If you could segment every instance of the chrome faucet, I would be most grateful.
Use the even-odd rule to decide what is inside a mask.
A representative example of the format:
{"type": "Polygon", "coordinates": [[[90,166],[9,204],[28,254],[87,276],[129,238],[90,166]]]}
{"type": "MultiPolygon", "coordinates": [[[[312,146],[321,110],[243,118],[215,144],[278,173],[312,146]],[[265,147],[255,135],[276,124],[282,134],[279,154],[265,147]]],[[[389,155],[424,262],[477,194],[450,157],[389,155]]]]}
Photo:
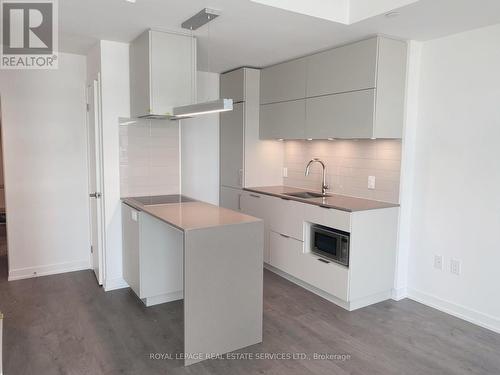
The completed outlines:
{"type": "Polygon", "coordinates": [[[322,195],[326,195],[326,192],[329,187],[326,183],[326,166],[324,162],[321,159],[317,158],[312,158],[308,163],[306,167],[305,174],[305,176],[308,176],[310,171],[310,167],[313,163],[317,162],[317,163],[321,164],[323,170],[322,181],[322,187],[321,189],[322,195]]]}

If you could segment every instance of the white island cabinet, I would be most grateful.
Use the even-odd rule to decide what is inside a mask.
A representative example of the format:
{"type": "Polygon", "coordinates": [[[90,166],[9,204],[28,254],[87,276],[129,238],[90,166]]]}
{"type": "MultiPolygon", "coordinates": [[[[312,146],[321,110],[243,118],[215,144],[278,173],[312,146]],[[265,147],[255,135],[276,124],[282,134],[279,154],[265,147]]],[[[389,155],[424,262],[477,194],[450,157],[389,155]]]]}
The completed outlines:
{"type": "Polygon", "coordinates": [[[185,364],[189,365],[210,358],[214,355],[223,354],[262,342],[263,290],[263,222],[259,219],[241,213],[193,200],[181,203],[143,205],[133,198],[125,198],[122,204],[123,234],[123,274],[132,289],[147,306],[183,298],[184,316],[184,342],[185,364]]]}

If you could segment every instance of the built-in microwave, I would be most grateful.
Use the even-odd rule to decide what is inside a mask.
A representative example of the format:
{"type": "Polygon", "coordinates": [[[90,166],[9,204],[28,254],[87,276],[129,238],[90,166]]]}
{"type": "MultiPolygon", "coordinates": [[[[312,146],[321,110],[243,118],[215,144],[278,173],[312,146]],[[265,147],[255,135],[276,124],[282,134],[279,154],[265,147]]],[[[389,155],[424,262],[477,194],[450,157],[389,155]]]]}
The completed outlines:
{"type": "Polygon", "coordinates": [[[319,256],[348,267],[349,261],[350,233],[320,225],[311,225],[311,252],[319,256]]]}

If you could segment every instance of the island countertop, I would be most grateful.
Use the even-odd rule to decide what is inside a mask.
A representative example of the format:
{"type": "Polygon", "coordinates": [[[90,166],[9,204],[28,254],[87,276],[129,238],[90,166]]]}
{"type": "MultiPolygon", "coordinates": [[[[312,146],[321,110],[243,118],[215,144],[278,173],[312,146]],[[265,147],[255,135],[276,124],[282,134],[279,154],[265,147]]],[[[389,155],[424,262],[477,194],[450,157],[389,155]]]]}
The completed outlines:
{"type": "Polygon", "coordinates": [[[335,194],[329,194],[324,197],[305,199],[289,196],[289,193],[303,192],[308,191],[300,188],[285,186],[266,186],[262,187],[253,187],[245,188],[247,191],[269,195],[281,198],[319,206],[349,212],[365,211],[369,210],[395,207],[399,207],[399,204],[354,197],[335,194]]]}
{"type": "Polygon", "coordinates": [[[189,201],[173,203],[159,204],[145,204],[139,200],[132,197],[122,198],[122,202],[140,211],[142,211],[158,219],[183,231],[229,225],[239,224],[260,221],[260,219],[234,211],[203,202],[189,199],[189,201]]]}

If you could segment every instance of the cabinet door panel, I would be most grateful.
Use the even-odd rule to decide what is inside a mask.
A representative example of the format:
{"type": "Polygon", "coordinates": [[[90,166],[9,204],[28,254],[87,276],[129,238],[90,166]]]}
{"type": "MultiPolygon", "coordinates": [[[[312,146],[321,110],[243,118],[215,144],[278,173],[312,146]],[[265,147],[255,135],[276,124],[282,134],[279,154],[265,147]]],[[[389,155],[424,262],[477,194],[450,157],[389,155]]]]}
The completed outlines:
{"type": "Polygon", "coordinates": [[[260,139],[303,139],[305,135],[304,129],[305,123],[305,99],[293,101],[261,105],[260,110],[260,139]]]}
{"type": "Polygon", "coordinates": [[[260,103],[264,104],[304,98],[306,91],[306,58],[299,59],[272,66],[261,70],[261,88],[260,103]]]}
{"type": "Polygon", "coordinates": [[[260,194],[253,193],[244,191],[241,197],[241,211],[246,214],[262,219],[264,222],[265,246],[264,247],[264,262],[269,263],[269,235],[270,227],[271,215],[274,209],[273,205],[272,207],[273,198],[260,194]]]}
{"type": "Polygon", "coordinates": [[[140,294],[140,224],[139,222],[141,213],[126,204],[122,203],[122,223],[123,229],[122,233],[123,241],[123,255],[122,259],[123,267],[123,277],[133,291],[139,296],[140,294]]]}
{"type": "Polygon", "coordinates": [[[221,113],[220,118],[220,184],[228,187],[239,188],[243,187],[243,153],[244,148],[243,144],[244,140],[244,103],[238,103],[233,105],[233,111],[221,113]]]}
{"type": "Polygon", "coordinates": [[[185,35],[181,35],[162,32],[151,31],[151,85],[153,113],[161,115],[172,113],[173,107],[188,105],[193,103],[195,98],[194,92],[195,84],[196,46],[195,39],[185,35]]]}
{"type": "Polygon", "coordinates": [[[241,211],[241,199],[242,191],[239,189],[229,188],[231,187],[220,186],[220,206],[229,209],[237,211],[241,211]]]}
{"type": "Polygon", "coordinates": [[[220,94],[221,98],[229,98],[233,99],[233,102],[240,102],[245,100],[244,94],[245,82],[245,69],[243,68],[226,73],[222,74],[220,77],[220,94]]]}
{"type": "Polygon", "coordinates": [[[375,89],[330,95],[307,99],[306,110],[307,113],[305,134],[307,138],[319,139],[334,138],[369,138],[373,136],[375,89]]]}
{"type": "Polygon", "coordinates": [[[377,38],[366,40],[320,53],[308,57],[307,66],[307,97],[352,91],[370,88],[375,88],[376,83],[377,55],[377,38]]]}
{"type": "Polygon", "coordinates": [[[150,85],[150,31],[146,31],[130,43],[129,56],[130,82],[130,110],[132,118],[133,117],[143,116],[152,112],[150,85]]]}

